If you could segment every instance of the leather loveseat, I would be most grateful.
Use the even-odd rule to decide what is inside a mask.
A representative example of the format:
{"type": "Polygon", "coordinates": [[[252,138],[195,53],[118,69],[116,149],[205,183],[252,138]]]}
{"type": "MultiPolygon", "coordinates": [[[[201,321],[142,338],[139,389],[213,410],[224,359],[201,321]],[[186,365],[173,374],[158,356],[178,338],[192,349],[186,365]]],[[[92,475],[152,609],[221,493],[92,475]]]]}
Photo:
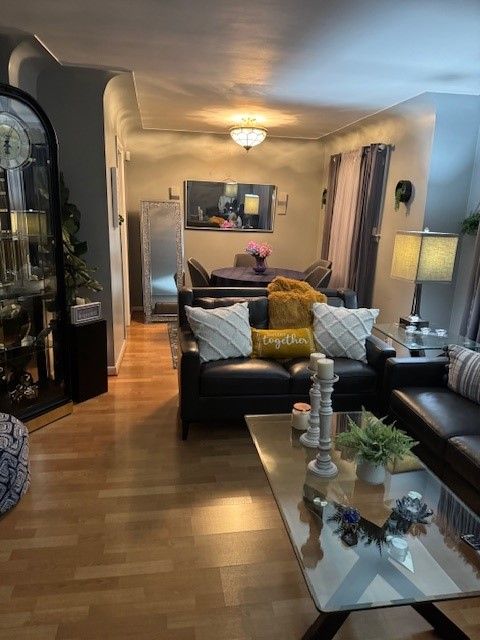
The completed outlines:
{"type": "Polygon", "coordinates": [[[425,358],[393,358],[387,362],[385,369],[385,393],[389,398],[389,416],[395,419],[398,427],[406,431],[420,443],[415,451],[424,462],[476,512],[480,514],[480,405],[453,392],[447,386],[447,369],[448,359],[445,357],[425,358]]]}
{"type": "MultiPolygon", "coordinates": [[[[183,439],[187,438],[190,423],[198,422],[237,421],[247,414],[285,413],[290,411],[294,403],[299,401],[308,402],[311,383],[307,358],[297,358],[283,361],[251,358],[238,358],[201,363],[197,342],[189,326],[185,311],[185,305],[212,308],[246,300],[249,304],[250,324],[256,328],[268,328],[268,304],[266,288],[185,288],[179,291],[179,363],[178,367],[180,404],[179,411],[183,439]]],[[[341,358],[335,360],[335,371],[340,377],[332,397],[334,410],[357,410],[364,406],[375,409],[378,405],[386,359],[395,355],[395,351],[376,337],[372,336],[367,339],[367,363],[341,358]]],[[[330,305],[357,308],[356,294],[349,290],[323,289],[330,305]]]]}

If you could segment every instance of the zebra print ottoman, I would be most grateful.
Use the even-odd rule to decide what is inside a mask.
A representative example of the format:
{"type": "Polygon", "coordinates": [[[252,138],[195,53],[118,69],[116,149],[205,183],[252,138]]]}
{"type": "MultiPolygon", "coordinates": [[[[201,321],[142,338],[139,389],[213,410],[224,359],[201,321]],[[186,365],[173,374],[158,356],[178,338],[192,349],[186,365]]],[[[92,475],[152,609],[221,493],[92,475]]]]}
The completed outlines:
{"type": "Polygon", "coordinates": [[[12,415],[0,413],[0,515],[4,513],[16,505],[28,489],[30,484],[28,431],[25,425],[12,415]]]}

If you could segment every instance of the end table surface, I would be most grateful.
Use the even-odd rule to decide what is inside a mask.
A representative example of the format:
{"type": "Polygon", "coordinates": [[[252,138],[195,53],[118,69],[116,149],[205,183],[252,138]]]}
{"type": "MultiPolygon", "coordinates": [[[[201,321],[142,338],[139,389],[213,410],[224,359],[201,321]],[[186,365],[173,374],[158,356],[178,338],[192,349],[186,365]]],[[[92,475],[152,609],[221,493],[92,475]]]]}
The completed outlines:
{"type": "MultiPolygon", "coordinates": [[[[322,613],[347,612],[354,610],[411,604],[421,613],[425,603],[480,595],[480,555],[462,541],[460,535],[466,533],[480,533],[480,519],[462,503],[459,498],[413,455],[388,473],[384,485],[371,486],[356,478],[356,462],[345,459],[338,450],[332,448],[332,458],[339,469],[338,477],[328,480],[311,475],[306,466],[318,451],[304,448],[299,441],[300,432],[290,428],[290,415],[246,416],[246,421],[289,535],[300,566],[317,609],[322,613]],[[385,539],[385,527],[396,501],[413,490],[419,492],[433,513],[430,524],[413,524],[404,536],[408,544],[408,553],[404,562],[399,562],[390,555],[385,539]],[[356,507],[360,512],[366,537],[350,548],[342,542],[335,517],[339,505],[356,507]],[[314,506],[312,499],[316,496],[326,499],[324,508],[314,506]]],[[[347,413],[335,413],[332,420],[332,433],[346,429],[347,413]]],[[[349,416],[358,422],[360,414],[350,412],[349,416]]]]}
{"type": "Polygon", "coordinates": [[[403,346],[412,351],[445,350],[448,345],[460,345],[475,351],[480,351],[480,344],[464,336],[447,332],[446,336],[438,336],[435,332],[435,328],[431,326],[428,334],[424,334],[419,331],[412,333],[406,332],[404,327],[398,323],[380,323],[374,325],[374,329],[403,346]]]}

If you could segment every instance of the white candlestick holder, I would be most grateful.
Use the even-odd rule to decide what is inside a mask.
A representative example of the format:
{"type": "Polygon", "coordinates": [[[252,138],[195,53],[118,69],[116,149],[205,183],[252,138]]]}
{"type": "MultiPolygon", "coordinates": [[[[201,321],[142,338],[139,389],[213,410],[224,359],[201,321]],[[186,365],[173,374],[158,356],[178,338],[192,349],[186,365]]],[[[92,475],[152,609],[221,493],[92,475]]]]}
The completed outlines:
{"type": "Polygon", "coordinates": [[[316,448],[319,446],[320,428],[320,424],[319,411],[321,395],[320,386],[320,382],[321,382],[316,373],[310,370],[313,374],[311,377],[312,385],[309,392],[311,409],[310,411],[309,424],[307,431],[300,436],[300,442],[305,446],[311,448],[316,448]]]}
{"type": "Polygon", "coordinates": [[[320,395],[319,420],[319,437],[317,444],[319,451],[315,459],[308,464],[309,471],[315,475],[322,477],[329,478],[336,476],[339,470],[332,460],[330,452],[332,447],[331,436],[331,428],[333,411],[332,406],[331,397],[335,383],[340,379],[335,375],[331,380],[319,379],[320,395]]]}

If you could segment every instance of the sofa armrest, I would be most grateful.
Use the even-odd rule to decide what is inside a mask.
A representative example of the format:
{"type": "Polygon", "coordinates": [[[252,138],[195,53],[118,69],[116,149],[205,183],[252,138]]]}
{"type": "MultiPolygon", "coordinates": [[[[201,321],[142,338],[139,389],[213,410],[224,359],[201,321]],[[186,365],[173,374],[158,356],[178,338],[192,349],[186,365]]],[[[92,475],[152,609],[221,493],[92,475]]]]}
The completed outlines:
{"type": "Polygon", "coordinates": [[[185,400],[188,398],[198,397],[199,393],[200,361],[200,355],[197,341],[194,335],[190,329],[185,327],[179,327],[178,335],[179,351],[179,360],[178,367],[180,396],[185,400]]]}
{"type": "Polygon", "coordinates": [[[448,357],[420,357],[390,358],[387,362],[385,367],[384,386],[385,394],[388,398],[394,389],[409,387],[444,387],[446,384],[446,378],[448,357]]]}
{"type": "Polygon", "coordinates": [[[371,335],[367,337],[365,345],[366,347],[367,360],[370,365],[375,368],[382,377],[387,359],[396,357],[396,352],[394,348],[374,335],[371,335]]]}
{"type": "Polygon", "coordinates": [[[179,327],[178,334],[178,338],[180,351],[182,356],[188,356],[191,358],[199,357],[199,352],[198,343],[193,333],[189,327],[179,327]]]}

